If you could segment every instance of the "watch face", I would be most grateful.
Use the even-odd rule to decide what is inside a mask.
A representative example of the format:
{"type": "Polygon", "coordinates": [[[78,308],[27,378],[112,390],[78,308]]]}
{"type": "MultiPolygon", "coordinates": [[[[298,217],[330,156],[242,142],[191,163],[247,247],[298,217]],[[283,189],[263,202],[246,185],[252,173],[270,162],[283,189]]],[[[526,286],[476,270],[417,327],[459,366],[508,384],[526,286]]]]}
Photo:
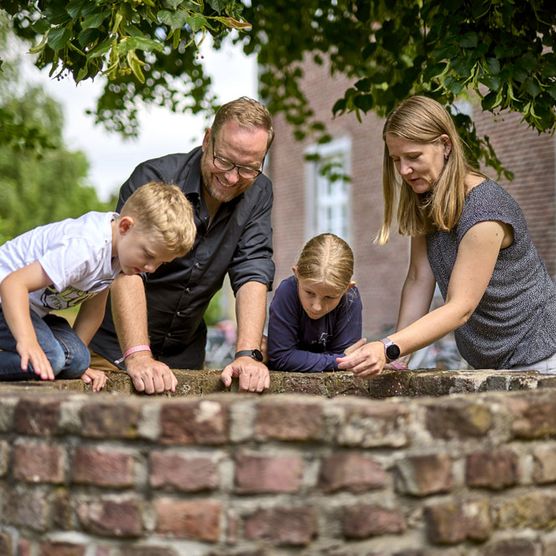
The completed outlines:
{"type": "Polygon", "coordinates": [[[395,344],[390,344],[386,349],[386,355],[389,361],[392,361],[398,359],[400,355],[400,348],[395,344]]]}
{"type": "Polygon", "coordinates": [[[257,361],[262,362],[263,360],[263,356],[260,350],[256,349],[255,349],[253,350],[252,351],[252,357],[257,361]]]}

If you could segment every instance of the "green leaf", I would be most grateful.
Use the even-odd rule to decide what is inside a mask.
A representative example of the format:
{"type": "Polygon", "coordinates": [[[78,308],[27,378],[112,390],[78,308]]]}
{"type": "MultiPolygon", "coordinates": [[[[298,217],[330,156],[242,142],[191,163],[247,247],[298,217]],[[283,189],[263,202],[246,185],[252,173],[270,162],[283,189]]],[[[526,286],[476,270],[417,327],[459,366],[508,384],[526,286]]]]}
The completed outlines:
{"type": "Polygon", "coordinates": [[[47,43],[54,51],[63,49],[66,45],[71,36],[71,32],[69,27],[60,27],[51,29],[48,35],[47,43]]]}
{"type": "Polygon", "coordinates": [[[366,113],[373,108],[374,104],[374,100],[372,94],[368,94],[364,95],[362,94],[355,97],[354,101],[354,105],[358,108],[362,110],[366,113]]]}
{"type": "Polygon", "coordinates": [[[478,44],[478,36],[476,32],[468,32],[459,39],[459,45],[463,48],[476,48],[478,44]]]}
{"type": "Polygon", "coordinates": [[[110,14],[110,12],[96,12],[83,19],[80,26],[84,29],[93,28],[99,28],[110,14]]]}
{"type": "MultiPolygon", "coordinates": [[[[208,22],[206,18],[201,14],[198,13],[193,15],[188,15],[186,19],[187,23],[191,29],[192,32],[195,33],[200,30],[206,27],[208,22]]],[[[216,18],[220,20],[221,19],[232,20],[232,18],[216,18]]]]}
{"type": "Polygon", "coordinates": [[[169,26],[172,30],[179,29],[183,28],[186,24],[188,15],[187,12],[180,10],[173,12],[166,10],[162,10],[157,13],[157,18],[159,22],[169,26]]]}
{"type": "Polygon", "coordinates": [[[118,52],[121,54],[125,54],[133,50],[152,51],[162,52],[164,50],[164,46],[157,41],[150,39],[138,36],[130,36],[123,40],[118,44],[118,52]]]}

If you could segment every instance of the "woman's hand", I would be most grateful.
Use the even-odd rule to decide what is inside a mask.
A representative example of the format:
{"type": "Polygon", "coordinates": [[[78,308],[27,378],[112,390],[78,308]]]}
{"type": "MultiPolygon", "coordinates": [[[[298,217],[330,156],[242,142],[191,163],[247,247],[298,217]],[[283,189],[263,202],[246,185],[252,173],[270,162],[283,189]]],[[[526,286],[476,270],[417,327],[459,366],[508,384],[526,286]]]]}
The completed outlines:
{"type": "Polygon", "coordinates": [[[351,352],[344,357],[337,358],[338,366],[339,370],[347,370],[352,371],[355,376],[362,378],[379,374],[382,370],[386,362],[385,349],[383,343],[378,341],[367,343],[351,352]]]}

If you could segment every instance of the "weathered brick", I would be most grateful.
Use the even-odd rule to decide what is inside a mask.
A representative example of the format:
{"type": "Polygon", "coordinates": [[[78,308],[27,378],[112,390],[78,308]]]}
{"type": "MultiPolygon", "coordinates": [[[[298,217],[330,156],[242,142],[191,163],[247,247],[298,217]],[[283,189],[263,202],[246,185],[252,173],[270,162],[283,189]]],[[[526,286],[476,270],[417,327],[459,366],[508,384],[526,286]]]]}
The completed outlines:
{"type": "Polygon", "coordinates": [[[155,529],[157,533],[182,538],[215,543],[219,541],[220,530],[219,525],[222,508],[219,501],[210,499],[182,500],[167,498],[160,498],[153,503],[156,516],[156,524],[155,529]]]}
{"type": "Polygon", "coordinates": [[[463,439],[473,437],[481,437],[487,434],[493,426],[493,419],[492,414],[489,408],[481,403],[464,400],[449,400],[445,402],[436,402],[426,407],[426,426],[433,438],[448,439],[463,439]]]}
{"type": "Polygon", "coordinates": [[[118,403],[93,402],[85,404],[81,409],[80,413],[80,417],[82,425],[81,432],[82,436],[96,438],[111,438],[132,439],[138,437],[138,430],[140,419],[140,406],[132,401],[128,401],[119,398],[118,403]]]}
{"type": "Polygon", "coordinates": [[[40,556],[85,556],[86,546],[64,542],[46,541],[48,542],[42,542],[39,547],[39,552],[40,556]]]}
{"type": "Polygon", "coordinates": [[[17,556],[31,556],[32,545],[30,540],[25,538],[20,538],[18,542],[17,551],[17,556]]]}
{"type": "Polygon", "coordinates": [[[73,483],[86,484],[100,486],[109,486],[117,488],[133,487],[135,477],[134,470],[135,458],[137,454],[122,451],[117,449],[82,446],[76,449],[73,458],[73,463],[71,467],[72,473],[72,479],[73,483]]]}
{"type": "Polygon", "coordinates": [[[255,421],[255,435],[260,440],[273,439],[287,441],[311,441],[322,440],[325,424],[322,404],[322,400],[314,401],[301,400],[298,396],[289,395],[266,399],[258,403],[255,421]]]}
{"type": "Polygon", "coordinates": [[[56,434],[60,431],[59,423],[60,415],[61,398],[54,398],[30,397],[21,399],[16,406],[14,414],[14,427],[17,434],[40,436],[48,436],[56,434]]]}
{"type": "Polygon", "coordinates": [[[317,535],[317,520],[313,507],[294,507],[282,508],[260,509],[250,515],[243,518],[245,538],[249,540],[261,540],[279,546],[307,546],[317,535]]]}
{"type": "Polygon", "coordinates": [[[118,556],[181,556],[176,550],[170,547],[158,546],[151,545],[145,546],[141,546],[133,544],[134,545],[122,547],[119,549],[118,556]]]}
{"type": "Polygon", "coordinates": [[[303,474],[303,459],[298,455],[259,455],[243,453],[235,457],[235,486],[237,492],[246,493],[264,493],[295,492],[299,490],[303,474]]]}
{"type": "Polygon", "coordinates": [[[485,556],[536,556],[540,553],[537,550],[538,543],[529,539],[505,539],[487,544],[481,553],[485,556]]]}
{"type": "Polygon", "coordinates": [[[183,492],[195,492],[215,489],[219,483],[219,477],[218,468],[214,461],[208,457],[188,456],[181,454],[162,451],[155,451],[150,454],[150,485],[155,488],[167,488],[183,492]]]}
{"type": "Polygon", "coordinates": [[[211,445],[222,444],[229,439],[229,424],[228,407],[219,401],[204,399],[173,402],[166,402],[162,407],[160,413],[160,441],[165,444],[206,444],[211,445]]]}
{"type": "Polygon", "coordinates": [[[343,446],[380,447],[401,447],[408,444],[408,410],[406,406],[386,401],[373,401],[353,399],[342,400],[338,398],[335,406],[337,413],[332,417],[338,420],[336,428],[336,441],[343,446]]]}
{"type": "Polygon", "coordinates": [[[318,485],[320,489],[326,492],[334,492],[340,490],[347,490],[353,492],[362,492],[383,487],[386,482],[386,474],[380,463],[373,458],[358,452],[349,451],[345,452],[335,453],[322,459],[318,485]]]}
{"type": "Polygon", "coordinates": [[[499,450],[479,451],[468,455],[466,458],[466,467],[465,469],[467,485],[473,487],[481,487],[495,490],[499,490],[516,485],[519,479],[519,463],[517,455],[510,450],[503,449],[499,450]]]}
{"type": "Polygon", "coordinates": [[[4,511],[2,517],[2,521],[7,524],[22,527],[28,527],[37,531],[44,531],[47,529],[50,515],[50,508],[48,499],[44,496],[44,492],[39,488],[30,486],[26,486],[25,488],[15,487],[6,492],[7,499],[4,505],[4,511]]]}
{"type": "Polygon", "coordinates": [[[13,428],[13,419],[14,421],[15,408],[19,400],[15,397],[7,396],[0,396],[0,432],[10,432],[13,428]]]}
{"type": "Polygon", "coordinates": [[[6,475],[8,468],[8,461],[9,457],[10,449],[8,442],[2,440],[0,443],[0,478],[6,475]]]}
{"type": "Polygon", "coordinates": [[[556,436],[556,400],[555,396],[545,395],[543,396],[533,396],[509,398],[507,405],[511,412],[512,422],[511,431],[514,437],[518,439],[536,439],[556,436]]]}
{"type": "Polygon", "coordinates": [[[82,501],[78,506],[77,513],[80,523],[84,530],[92,534],[110,537],[137,537],[143,534],[144,530],[142,515],[142,502],[134,498],[109,498],[95,497],[95,499],[82,501]]]}
{"type": "Polygon", "coordinates": [[[13,471],[14,477],[18,480],[34,483],[60,483],[64,481],[65,451],[63,445],[41,442],[32,442],[26,441],[17,444],[14,448],[13,453],[14,460],[13,471]]]}
{"type": "Polygon", "coordinates": [[[341,526],[344,537],[351,539],[362,539],[377,536],[391,534],[402,534],[406,529],[406,523],[403,514],[397,510],[387,508],[376,505],[364,504],[358,504],[356,505],[343,508],[341,518],[341,526]]]}
{"type": "Polygon", "coordinates": [[[541,446],[533,449],[533,460],[534,464],[533,469],[533,480],[538,484],[544,484],[556,482],[556,446],[541,446]]]}
{"type": "Polygon", "coordinates": [[[498,527],[502,529],[520,529],[527,528],[552,530],[556,521],[556,494],[552,492],[542,492],[534,491],[525,494],[503,499],[497,502],[497,507],[498,527]]]}
{"type": "Polygon", "coordinates": [[[475,499],[471,500],[451,500],[444,502],[440,502],[427,506],[424,511],[425,522],[428,539],[434,544],[444,545],[461,543],[468,539],[478,541],[483,541],[489,538],[492,528],[489,503],[487,499],[475,499]]]}
{"type": "Polygon", "coordinates": [[[453,466],[451,457],[446,454],[425,454],[421,455],[410,455],[400,461],[396,465],[397,491],[416,496],[425,496],[438,493],[449,492],[453,487],[453,466]]]}
{"type": "Polygon", "coordinates": [[[65,488],[59,487],[54,489],[51,495],[51,512],[52,528],[65,531],[71,530],[75,528],[74,520],[74,513],[72,505],[72,498],[69,491],[65,488]]]}
{"type": "Polygon", "coordinates": [[[14,554],[14,545],[15,547],[14,539],[11,534],[5,531],[0,530],[0,554],[8,556],[14,554]]]}

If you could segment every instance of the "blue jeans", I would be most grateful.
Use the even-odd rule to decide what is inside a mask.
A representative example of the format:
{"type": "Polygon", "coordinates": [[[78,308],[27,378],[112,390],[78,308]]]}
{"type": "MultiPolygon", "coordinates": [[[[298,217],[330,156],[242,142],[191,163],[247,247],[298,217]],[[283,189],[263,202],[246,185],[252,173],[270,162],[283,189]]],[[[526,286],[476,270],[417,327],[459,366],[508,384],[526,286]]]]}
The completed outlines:
{"type": "MultiPolygon", "coordinates": [[[[51,365],[56,378],[72,379],[81,377],[90,364],[90,355],[87,347],[80,339],[65,319],[56,315],[49,314],[42,318],[30,310],[31,319],[39,344],[45,353],[51,365]]],[[[33,372],[31,364],[26,372],[21,370],[21,359],[16,350],[16,342],[5,320],[3,312],[0,307],[0,355],[0,381],[35,379],[41,378],[33,372]]]]}

